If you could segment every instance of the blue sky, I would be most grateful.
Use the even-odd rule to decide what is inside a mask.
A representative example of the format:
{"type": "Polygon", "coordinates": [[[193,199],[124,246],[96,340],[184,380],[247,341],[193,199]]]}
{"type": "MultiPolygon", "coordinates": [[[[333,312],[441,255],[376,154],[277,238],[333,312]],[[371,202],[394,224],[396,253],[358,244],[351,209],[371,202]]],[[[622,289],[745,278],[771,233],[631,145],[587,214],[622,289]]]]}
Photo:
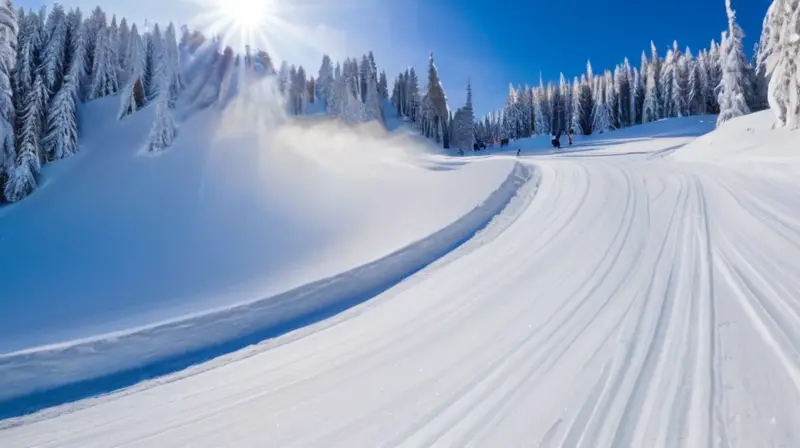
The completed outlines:
{"type": "MultiPolygon", "coordinates": [[[[546,80],[557,80],[560,71],[570,78],[583,72],[588,58],[596,71],[612,67],[626,56],[638,66],[642,49],[648,51],[652,39],[663,54],[675,39],[681,47],[705,48],[713,37],[718,40],[727,23],[723,0],[673,0],[669,2],[653,2],[638,0],[573,0],[569,2],[550,0],[412,0],[398,1],[376,0],[252,0],[274,2],[274,20],[264,26],[269,44],[279,56],[304,65],[312,74],[317,71],[321,53],[326,52],[336,59],[373,50],[379,67],[386,69],[390,79],[405,66],[414,65],[424,79],[428,53],[433,50],[443,83],[453,106],[458,107],[465,98],[464,88],[468,79],[472,79],[476,114],[481,115],[504,104],[509,84],[536,84],[540,71],[546,80]]],[[[203,1],[223,4],[225,0],[62,0],[65,6],[81,6],[86,14],[98,3],[108,12],[141,22],[145,19],[205,25],[196,18],[206,7],[191,2],[203,1]]],[[[759,37],[762,20],[771,0],[732,0],[740,24],[747,35],[745,44],[748,50],[759,37]]],[[[46,2],[40,0],[16,0],[15,4],[37,8],[46,2]]]]}

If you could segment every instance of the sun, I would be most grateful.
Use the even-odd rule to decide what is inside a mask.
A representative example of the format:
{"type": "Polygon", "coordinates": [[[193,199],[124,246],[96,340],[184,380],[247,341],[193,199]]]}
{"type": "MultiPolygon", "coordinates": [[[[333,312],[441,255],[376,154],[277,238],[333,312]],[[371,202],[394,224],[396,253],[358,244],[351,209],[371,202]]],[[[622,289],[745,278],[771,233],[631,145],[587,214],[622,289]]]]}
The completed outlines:
{"type": "Polygon", "coordinates": [[[263,26],[264,22],[269,16],[272,5],[272,0],[218,0],[218,7],[220,11],[225,17],[234,27],[246,32],[252,32],[263,26]]]}

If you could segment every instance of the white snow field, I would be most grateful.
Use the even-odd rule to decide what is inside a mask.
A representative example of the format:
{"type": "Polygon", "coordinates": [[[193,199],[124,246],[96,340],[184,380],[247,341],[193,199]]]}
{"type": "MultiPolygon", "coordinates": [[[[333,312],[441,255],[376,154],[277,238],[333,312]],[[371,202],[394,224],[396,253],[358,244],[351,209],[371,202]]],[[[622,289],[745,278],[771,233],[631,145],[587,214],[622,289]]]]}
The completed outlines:
{"type": "MultiPolygon", "coordinates": [[[[428,198],[417,189],[407,193],[416,199],[438,204],[451,214],[419,227],[409,241],[427,231],[431,236],[377,262],[313,287],[324,299],[326,286],[339,295],[338,278],[352,296],[373,290],[375,294],[332,316],[182,370],[107,394],[0,421],[0,447],[188,446],[351,446],[722,447],[800,446],[800,230],[800,159],[796,132],[770,129],[769,112],[739,118],[698,139],[694,138],[713,127],[713,119],[690,118],[660,122],[579,141],[574,149],[552,154],[543,139],[513,142],[507,153],[458,159],[433,158],[443,171],[430,171],[428,198]],[[369,279],[393,268],[393,259],[422,269],[372,290],[369,279]],[[514,165],[517,146],[526,150],[514,165]]],[[[8,373],[29,359],[36,371],[82,369],[89,355],[118,340],[98,339],[63,357],[44,349],[5,357],[0,382],[13,383],[8,373]]],[[[401,228],[394,220],[416,219],[415,204],[397,204],[394,197],[386,204],[375,203],[374,216],[402,209],[379,223],[401,228]]],[[[152,287],[167,274],[146,266],[129,276],[152,287]]],[[[152,220],[169,219],[125,213],[130,232],[152,220]]],[[[185,344],[181,337],[159,339],[157,328],[140,343],[185,344]]],[[[103,176],[102,164],[90,165],[87,152],[84,171],[80,177],[103,176]]],[[[244,314],[231,311],[229,325],[257,325],[244,314]]],[[[43,190],[22,204],[32,209],[49,197],[43,190]]],[[[406,187],[428,177],[408,167],[406,187]]],[[[340,240],[357,244],[366,226],[340,240]]],[[[176,157],[193,149],[181,144],[164,157],[176,157]]],[[[242,204],[224,205],[223,215],[241,212],[242,204]]],[[[394,237],[385,232],[368,240],[375,244],[394,237]]],[[[400,239],[379,249],[386,253],[401,243],[400,239]]],[[[115,200],[127,205],[135,187],[130,192],[115,200]]],[[[122,336],[119,348],[137,347],[122,336]]],[[[269,317],[256,305],[256,320],[269,317]]],[[[166,331],[198,337],[166,325],[166,331]]],[[[85,232],[103,239],[99,228],[85,232]]],[[[296,230],[283,222],[277,231],[296,230]]],[[[54,225],[19,219],[29,225],[54,225]]],[[[75,190],[75,199],[90,194],[75,190]]]]}

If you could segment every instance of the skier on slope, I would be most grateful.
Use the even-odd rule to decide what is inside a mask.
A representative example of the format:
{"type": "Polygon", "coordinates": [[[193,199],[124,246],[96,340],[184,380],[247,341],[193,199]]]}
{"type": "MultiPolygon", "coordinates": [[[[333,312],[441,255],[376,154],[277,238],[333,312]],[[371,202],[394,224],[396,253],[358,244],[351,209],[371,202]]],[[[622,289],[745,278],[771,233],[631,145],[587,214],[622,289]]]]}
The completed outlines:
{"type": "Polygon", "coordinates": [[[569,143],[570,147],[573,143],[574,130],[571,126],[568,133],[569,143]]]}

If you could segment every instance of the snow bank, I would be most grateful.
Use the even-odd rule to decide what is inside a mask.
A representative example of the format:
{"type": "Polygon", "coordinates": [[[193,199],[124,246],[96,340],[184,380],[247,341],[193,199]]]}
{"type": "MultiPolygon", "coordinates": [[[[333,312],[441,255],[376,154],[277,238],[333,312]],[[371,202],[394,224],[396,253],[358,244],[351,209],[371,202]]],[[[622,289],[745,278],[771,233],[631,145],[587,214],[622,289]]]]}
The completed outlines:
{"type": "Polygon", "coordinates": [[[0,356],[0,419],[17,415],[130,385],[144,379],[168,373],[283,333],[334,314],[362,302],[391,287],[462,244],[490,223],[495,216],[499,215],[524,184],[538,178],[533,167],[516,163],[505,181],[480,204],[455,222],[431,235],[385,257],[343,273],[255,302],[129,332],[103,336],[73,343],[0,356]]]}
{"type": "Polygon", "coordinates": [[[732,119],[725,123],[716,130],[697,139],[672,155],[673,160],[712,162],[730,164],[737,164],[758,162],[765,163],[797,165],[800,161],[800,132],[784,129],[772,129],[774,121],[774,114],[768,110],[732,119]]]}

